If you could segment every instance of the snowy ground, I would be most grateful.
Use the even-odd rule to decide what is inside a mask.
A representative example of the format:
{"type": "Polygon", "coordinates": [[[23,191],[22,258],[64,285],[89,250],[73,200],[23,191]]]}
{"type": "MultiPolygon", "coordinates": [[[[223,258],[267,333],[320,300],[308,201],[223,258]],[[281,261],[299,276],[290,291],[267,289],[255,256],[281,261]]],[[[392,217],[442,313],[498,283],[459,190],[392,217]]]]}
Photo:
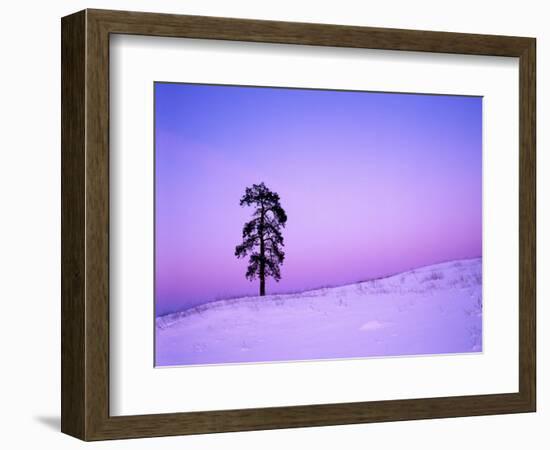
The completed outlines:
{"type": "Polygon", "coordinates": [[[250,297],[212,302],[181,312],[156,318],[156,366],[320,359],[451,353],[480,352],[482,347],[481,258],[443,263],[421,268],[386,278],[337,287],[319,289],[296,294],[250,297]]]}

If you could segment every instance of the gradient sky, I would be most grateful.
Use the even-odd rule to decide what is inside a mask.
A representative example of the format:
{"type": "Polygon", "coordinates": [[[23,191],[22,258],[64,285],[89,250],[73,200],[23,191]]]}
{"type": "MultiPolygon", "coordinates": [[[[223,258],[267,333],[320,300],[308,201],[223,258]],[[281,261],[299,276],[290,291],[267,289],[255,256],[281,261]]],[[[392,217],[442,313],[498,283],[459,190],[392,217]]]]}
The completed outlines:
{"type": "Polygon", "coordinates": [[[482,196],[482,97],[472,97],[382,93],[155,83],[156,234],[155,239],[156,315],[160,315],[214,300],[243,295],[258,295],[258,280],[251,282],[244,277],[248,261],[234,257],[234,248],[241,240],[242,227],[253,211],[238,205],[246,187],[262,181],[279,195],[289,218],[284,232],[286,256],[280,283],[267,279],[267,293],[280,293],[354,282],[395,273],[441,261],[481,256],[482,196]]]}

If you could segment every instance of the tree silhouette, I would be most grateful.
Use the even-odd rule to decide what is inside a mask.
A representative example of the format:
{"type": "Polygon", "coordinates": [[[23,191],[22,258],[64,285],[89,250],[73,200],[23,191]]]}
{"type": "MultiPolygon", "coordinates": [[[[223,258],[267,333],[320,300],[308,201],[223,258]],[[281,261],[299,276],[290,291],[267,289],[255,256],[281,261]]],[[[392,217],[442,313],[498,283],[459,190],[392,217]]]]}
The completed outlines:
{"type": "Polygon", "coordinates": [[[247,279],[252,280],[258,277],[260,281],[260,296],[265,296],[265,278],[271,276],[277,281],[281,279],[280,266],[284,262],[285,254],[281,248],[285,246],[280,228],[284,228],[287,220],[286,214],[280,203],[279,195],[266,187],[263,182],[246,188],[245,193],[240,200],[240,206],[255,206],[252,220],[244,224],[242,234],[243,242],[235,247],[235,255],[239,258],[249,255],[249,262],[246,274],[247,279]]]}

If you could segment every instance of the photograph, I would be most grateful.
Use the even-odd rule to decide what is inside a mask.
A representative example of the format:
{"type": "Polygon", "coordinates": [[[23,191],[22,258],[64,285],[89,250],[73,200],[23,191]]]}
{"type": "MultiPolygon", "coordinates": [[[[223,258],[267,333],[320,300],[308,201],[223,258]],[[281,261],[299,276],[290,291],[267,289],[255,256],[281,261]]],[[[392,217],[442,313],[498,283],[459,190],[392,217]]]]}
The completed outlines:
{"type": "Polygon", "coordinates": [[[482,97],[321,89],[154,82],[155,128],[155,367],[474,353],[482,353],[482,97]]]}

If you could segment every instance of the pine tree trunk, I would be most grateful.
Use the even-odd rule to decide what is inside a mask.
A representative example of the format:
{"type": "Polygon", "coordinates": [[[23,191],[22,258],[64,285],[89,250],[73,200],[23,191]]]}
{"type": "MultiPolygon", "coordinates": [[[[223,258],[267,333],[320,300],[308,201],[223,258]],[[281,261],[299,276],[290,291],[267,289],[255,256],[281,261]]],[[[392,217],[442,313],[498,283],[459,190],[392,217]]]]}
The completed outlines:
{"type": "Polygon", "coordinates": [[[265,245],[263,235],[261,235],[260,238],[260,260],[259,271],[260,287],[260,291],[259,295],[261,296],[265,296],[265,245]]]}
{"type": "Polygon", "coordinates": [[[265,276],[260,275],[260,296],[265,296],[265,276]]]}
{"type": "Polygon", "coordinates": [[[260,281],[260,297],[263,297],[265,294],[265,249],[263,239],[261,239],[260,246],[260,271],[259,275],[260,281]]]}
{"type": "Polygon", "coordinates": [[[265,215],[263,206],[262,204],[260,223],[261,223],[259,232],[260,238],[260,262],[259,271],[260,287],[260,291],[259,296],[265,296],[265,253],[264,230],[264,225],[265,215]]]}

